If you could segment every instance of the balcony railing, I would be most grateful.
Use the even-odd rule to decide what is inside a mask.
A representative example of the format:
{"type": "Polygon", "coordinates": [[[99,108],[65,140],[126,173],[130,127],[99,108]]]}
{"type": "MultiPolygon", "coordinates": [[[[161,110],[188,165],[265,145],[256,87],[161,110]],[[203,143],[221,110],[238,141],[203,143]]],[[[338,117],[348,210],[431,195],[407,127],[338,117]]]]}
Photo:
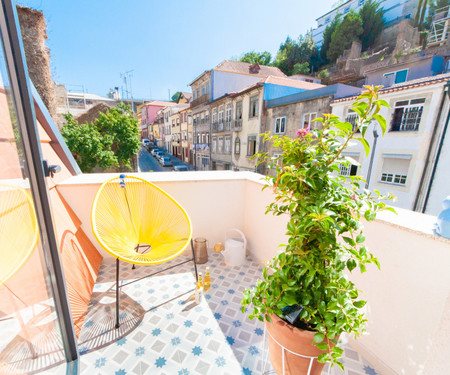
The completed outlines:
{"type": "Polygon", "coordinates": [[[241,131],[242,129],[242,119],[238,119],[240,120],[233,120],[232,122],[232,126],[231,130],[234,131],[241,131]]]}
{"type": "Polygon", "coordinates": [[[229,120],[225,120],[224,125],[224,131],[230,131],[231,126],[231,122],[232,122],[230,118],[229,120]]]}
{"type": "Polygon", "coordinates": [[[190,103],[190,107],[192,108],[204,103],[209,102],[210,100],[210,94],[205,94],[198,98],[197,98],[190,103]]]}

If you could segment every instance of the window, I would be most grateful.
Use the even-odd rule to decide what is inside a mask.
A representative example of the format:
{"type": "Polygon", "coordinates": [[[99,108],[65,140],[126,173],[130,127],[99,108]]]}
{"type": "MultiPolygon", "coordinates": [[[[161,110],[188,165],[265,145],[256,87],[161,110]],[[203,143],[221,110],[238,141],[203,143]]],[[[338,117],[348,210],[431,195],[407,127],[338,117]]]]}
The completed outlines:
{"type": "Polygon", "coordinates": [[[351,164],[348,166],[347,166],[343,164],[339,164],[340,175],[345,176],[356,176],[358,167],[357,165],[351,164]]]}
{"type": "Polygon", "coordinates": [[[350,11],[350,7],[346,7],[344,10],[344,14],[348,13],[350,11]]]}
{"type": "Polygon", "coordinates": [[[217,122],[217,110],[215,107],[212,111],[212,122],[213,124],[217,122]]]}
{"type": "Polygon", "coordinates": [[[206,85],[206,93],[209,94],[209,82],[207,82],[206,85]]]}
{"type": "Polygon", "coordinates": [[[225,118],[227,122],[231,121],[232,117],[232,103],[228,103],[226,106],[226,111],[225,118]]]}
{"type": "Polygon", "coordinates": [[[277,134],[284,134],[286,130],[286,117],[280,117],[275,119],[275,124],[274,133],[277,134]]]}
{"type": "Polygon", "coordinates": [[[192,116],[190,115],[189,114],[187,118],[188,124],[191,124],[192,122],[192,116]]]}
{"type": "Polygon", "coordinates": [[[236,103],[236,120],[238,120],[242,119],[242,101],[240,101],[236,103]]]}
{"type": "Polygon", "coordinates": [[[205,138],[206,142],[204,143],[209,144],[209,138],[210,134],[209,133],[205,133],[205,138]]]}
{"type": "Polygon", "coordinates": [[[281,159],[282,153],[273,153],[272,156],[272,167],[274,168],[276,163],[277,166],[282,166],[282,157],[281,159]]]}
{"type": "Polygon", "coordinates": [[[216,152],[217,142],[217,141],[216,137],[212,137],[212,152],[216,152]]]}
{"type": "Polygon", "coordinates": [[[180,120],[178,117],[176,120],[176,125],[179,126],[180,124],[180,120]]]}
{"type": "Polygon", "coordinates": [[[223,123],[224,111],[224,107],[222,106],[219,107],[218,117],[218,121],[219,123],[223,123]]]}
{"type": "Polygon", "coordinates": [[[313,122],[313,120],[317,117],[317,113],[305,113],[303,117],[303,128],[307,128],[308,127],[311,129],[315,129],[318,123],[319,122],[313,122]]]}
{"type": "Polygon", "coordinates": [[[358,3],[359,7],[360,6],[364,5],[365,1],[366,0],[359,0],[358,3]]]}
{"type": "Polygon", "coordinates": [[[391,127],[391,131],[416,131],[419,129],[420,121],[422,116],[423,108],[423,104],[425,103],[425,99],[415,99],[409,100],[399,101],[395,103],[393,117],[391,127]]]}
{"type": "Polygon", "coordinates": [[[205,142],[205,133],[202,133],[201,136],[201,143],[204,144],[205,142]]]}
{"type": "Polygon", "coordinates": [[[406,82],[407,79],[408,69],[404,69],[404,70],[397,71],[395,72],[391,72],[384,74],[384,83],[383,81],[384,86],[390,86],[394,84],[403,83],[401,82],[406,82]]]}
{"type": "Polygon", "coordinates": [[[205,95],[206,91],[205,90],[205,86],[203,86],[201,87],[202,95],[202,96],[205,95]]]}
{"type": "Polygon", "coordinates": [[[257,96],[255,96],[250,98],[250,110],[249,117],[257,117],[258,115],[258,103],[259,97],[257,96]]]}
{"type": "Polygon", "coordinates": [[[218,140],[218,151],[219,153],[223,153],[223,137],[219,137],[218,140]]]}
{"type": "Polygon", "coordinates": [[[240,138],[238,137],[235,139],[234,152],[237,155],[241,154],[240,153],[240,138]]]}
{"type": "Polygon", "coordinates": [[[229,136],[225,136],[225,153],[231,153],[231,137],[229,136]]]}
{"type": "Polygon", "coordinates": [[[406,185],[407,178],[411,155],[397,155],[383,154],[383,162],[382,171],[381,175],[380,182],[391,184],[406,185]]]}
{"type": "Polygon", "coordinates": [[[247,149],[247,156],[251,156],[255,154],[256,152],[256,136],[248,136],[247,149]]]}
{"type": "MultiPolygon", "coordinates": [[[[345,121],[351,124],[352,126],[352,131],[355,131],[357,124],[358,114],[354,112],[354,111],[350,109],[347,114],[345,121]]],[[[359,130],[358,131],[359,133],[359,130]]]]}

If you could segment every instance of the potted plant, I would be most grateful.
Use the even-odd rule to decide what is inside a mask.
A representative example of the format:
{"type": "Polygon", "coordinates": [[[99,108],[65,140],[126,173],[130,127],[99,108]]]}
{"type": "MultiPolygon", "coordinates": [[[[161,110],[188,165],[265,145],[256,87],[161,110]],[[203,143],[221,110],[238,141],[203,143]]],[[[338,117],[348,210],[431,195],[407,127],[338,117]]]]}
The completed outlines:
{"type": "Polygon", "coordinates": [[[373,263],[379,268],[379,263],[364,244],[362,217],[369,221],[375,220],[377,210],[394,210],[381,201],[394,198],[391,194],[383,196],[377,191],[373,192],[364,189],[364,180],[359,176],[342,176],[339,168],[349,168],[356,162],[344,156],[343,152],[351,140],[361,142],[368,156],[371,149],[365,137],[369,124],[377,122],[385,134],[386,121],[379,113],[381,107],[388,106],[387,102],[378,98],[379,87],[366,86],[367,91],[360,95],[352,105],[352,109],[358,116],[355,127],[331,114],[315,120],[321,123],[320,129],[302,129],[297,132],[298,138],[264,135],[265,141],[272,141],[274,146],[281,150],[281,156],[272,159],[267,153],[258,153],[259,160],[277,171],[275,175],[266,177],[275,194],[275,200],[267,208],[266,213],[271,212],[275,215],[289,214],[287,228],[288,242],[282,251],[267,263],[256,286],[245,290],[242,302],[242,312],[250,310],[249,318],[265,321],[268,333],[271,361],[278,374],[282,373],[282,360],[274,357],[282,354],[281,346],[285,347],[285,369],[287,374],[321,373],[325,361],[343,368],[339,359],[344,351],[336,345],[341,333],[359,335],[363,333],[366,320],[363,310],[366,301],[359,299],[359,291],[347,275],[358,268],[365,273],[367,264],[373,263]],[[301,339],[304,335],[308,342],[305,348],[293,348],[301,339]],[[292,362],[303,358],[290,352],[306,357],[306,365],[292,362]],[[279,327],[286,330],[280,333],[276,332],[279,327]]]}

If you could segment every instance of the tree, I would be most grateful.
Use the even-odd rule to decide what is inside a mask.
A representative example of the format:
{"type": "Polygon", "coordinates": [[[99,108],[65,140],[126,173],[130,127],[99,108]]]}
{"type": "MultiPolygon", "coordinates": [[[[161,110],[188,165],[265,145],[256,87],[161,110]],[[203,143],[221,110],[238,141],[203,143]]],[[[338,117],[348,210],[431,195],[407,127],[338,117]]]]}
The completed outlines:
{"type": "Polygon", "coordinates": [[[419,0],[419,1],[415,18],[414,26],[418,28],[421,32],[424,28],[424,23],[425,15],[427,11],[429,0],[419,0]]]}
{"type": "Polygon", "coordinates": [[[183,92],[177,91],[176,93],[172,95],[171,100],[174,102],[178,102],[179,99],[182,93],[183,92]]]}
{"type": "Polygon", "coordinates": [[[257,63],[261,65],[270,65],[271,63],[272,57],[271,53],[267,51],[262,52],[258,52],[252,51],[244,54],[239,60],[240,62],[244,62],[248,63],[253,64],[257,63]]]}
{"type": "Polygon", "coordinates": [[[100,113],[99,117],[93,122],[87,123],[80,125],[76,121],[71,114],[65,115],[66,122],[62,128],[61,132],[69,148],[78,164],[83,172],[92,172],[93,168],[97,166],[106,169],[113,166],[131,169],[131,159],[140,149],[139,131],[137,120],[133,115],[129,107],[119,103],[118,106],[111,108],[104,113],[100,113]]]}
{"type": "Polygon", "coordinates": [[[343,54],[344,50],[350,48],[353,41],[358,40],[363,31],[362,22],[361,18],[359,14],[352,10],[344,17],[344,18],[340,24],[336,28],[332,35],[331,42],[330,46],[327,53],[327,57],[329,61],[334,62],[337,58],[343,54]]]}
{"type": "Polygon", "coordinates": [[[381,33],[383,29],[384,23],[383,17],[384,15],[384,9],[380,8],[380,4],[378,1],[370,0],[365,2],[362,8],[360,9],[359,14],[361,18],[363,30],[360,37],[362,45],[362,50],[364,51],[373,45],[374,41],[381,33]]]}
{"type": "Polygon", "coordinates": [[[320,59],[319,52],[312,38],[312,33],[308,32],[305,36],[300,35],[297,41],[293,40],[288,36],[285,42],[281,44],[275,60],[274,64],[287,75],[298,74],[298,68],[304,73],[309,73],[311,70],[316,71],[320,64],[320,59]],[[306,65],[305,63],[308,63],[308,70],[305,69],[306,65]],[[295,69],[296,64],[301,64],[295,69]]]}
{"type": "Polygon", "coordinates": [[[335,18],[333,20],[325,29],[323,35],[323,40],[320,51],[320,56],[323,63],[323,64],[327,64],[330,62],[327,57],[327,53],[331,43],[332,34],[333,34],[337,27],[341,22],[341,15],[337,14],[335,18]]]}

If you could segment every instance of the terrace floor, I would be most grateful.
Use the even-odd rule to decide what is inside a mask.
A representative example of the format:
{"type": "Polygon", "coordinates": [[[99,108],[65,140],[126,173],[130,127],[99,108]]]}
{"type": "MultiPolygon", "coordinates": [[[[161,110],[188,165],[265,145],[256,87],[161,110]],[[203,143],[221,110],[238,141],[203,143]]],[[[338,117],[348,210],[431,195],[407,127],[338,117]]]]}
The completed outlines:
{"type": "MultiPolygon", "coordinates": [[[[86,318],[79,339],[82,374],[113,374],[117,375],[134,374],[166,374],[170,375],[205,374],[245,374],[261,374],[263,363],[264,324],[256,320],[248,320],[239,309],[243,289],[254,284],[261,272],[259,265],[249,259],[240,267],[227,267],[219,253],[209,254],[209,263],[197,266],[204,275],[206,265],[211,269],[212,286],[198,305],[191,299],[195,279],[191,262],[160,274],[123,287],[121,297],[121,328],[114,329],[115,305],[115,262],[106,262],[102,264],[86,318]]],[[[343,359],[346,375],[374,375],[379,374],[357,352],[344,345],[345,355],[343,359]]],[[[154,271],[158,267],[165,268],[168,264],[152,268],[141,266],[132,271],[131,265],[121,262],[121,281],[125,282],[154,271]]],[[[329,371],[326,365],[323,374],[344,374],[336,366],[329,371]]],[[[268,360],[265,373],[274,373],[268,360]]]]}

